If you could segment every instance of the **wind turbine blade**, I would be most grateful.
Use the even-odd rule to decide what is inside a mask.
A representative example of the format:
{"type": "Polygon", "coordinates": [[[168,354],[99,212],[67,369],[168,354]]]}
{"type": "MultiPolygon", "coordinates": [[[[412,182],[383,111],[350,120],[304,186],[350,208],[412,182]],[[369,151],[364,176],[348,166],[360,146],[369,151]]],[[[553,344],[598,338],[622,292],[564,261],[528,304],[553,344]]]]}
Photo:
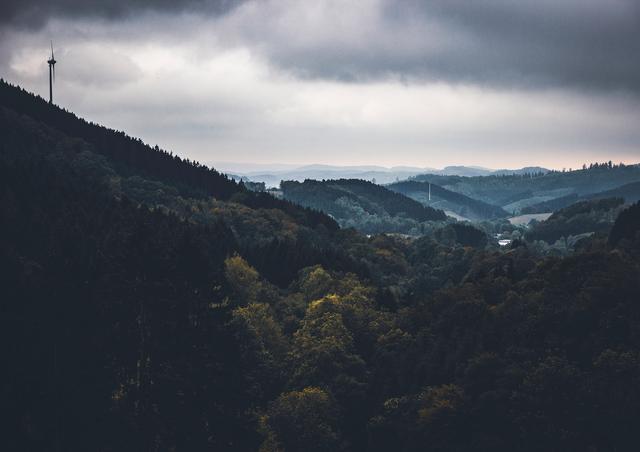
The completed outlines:
{"type": "Polygon", "coordinates": [[[53,75],[52,79],[53,77],[53,81],[55,84],[55,65],[53,65],[53,75]]]}
{"type": "Polygon", "coordinates": [[[51,40],[51,54],[53,60],[54,58],[54,54],[52,42],[51,40]]]}

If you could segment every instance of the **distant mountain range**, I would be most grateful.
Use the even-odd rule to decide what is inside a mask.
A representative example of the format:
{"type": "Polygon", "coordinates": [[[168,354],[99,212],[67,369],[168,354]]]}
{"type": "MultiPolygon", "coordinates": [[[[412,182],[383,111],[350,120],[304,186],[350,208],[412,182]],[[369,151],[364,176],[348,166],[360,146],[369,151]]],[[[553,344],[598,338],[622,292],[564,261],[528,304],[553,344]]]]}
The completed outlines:
{"type": "MultiPolygon", "coordinates": [[[[259,172],[236,173],[232,176],[236,181],[264,183],[268,187],[279,187],[282,181],[293,181],[302,182],[308,180],[320,181],[359,180],[385,186],[390,190],[404,195],[426,206],[440,209],[457,218],[474,221],[491,220],[513,215],[552,212],[583,200],[610,197],[621,197],[628,203],[640,200],[640,167],[636,165],[613,165],[609,163],[601,163],[585,169],[573,171],[555,171],[536,166],[513,169],[501,169],[497,170],[474,166],[449,166],[441,169],[400,166],[388,168],[380,166],[352,166],[308,165],[292,169],[286,168],[265,173],[259,172]],[[431,183],[431,201],[428,196],[429,183],[431,183]]],[[[285,196],[292,201],[333,214],[326,204],[321,206],[285,196]]],[[[317,189],[328,190],[328,186],[313,186],[317,189]]],[[[311,189],[311,185],[304,185],[306,191],[311,189]]],[[[306,193],[305,200],[311,199],[306,193]]]]}
{"type": "Polygon", "coordinates": [[[303,181],[307,179],[318,180],[349,179],[360,179],[379,184],[387,184],[400,181],[423,174],[430,174],[448,176],[461,176],[466,177],[496,175],[511,175],[535,173],[546,173],[550,170],[539,167],[529,167],[518,169],[503,169],[497,170],[473,166],[448,166],[442,169],[426,167],[398,166],[388,167],[368,165],[360,166],[341,166],[316,164],[297,167],[292,167],[284,165],[265,165],[263,169],[258,165],[249,165],[243,170],[241,164],[226,163],[222,165],[223,170],[236,180],[249,180],[255,182],[264,182],[267,187],[278,187],[283,180],[303,181]]]}
{"type": "Polygon", "coordinates": [[[281,181],[293,180],[301,182],[308,179],[315,180],[358,179],[380,184],[385,184],[408,178],[431,171],[437,171],[430,168],[404,167],[396,167],[388,168],[380,166],[342,166],[320,165],[308,165],[292,169],[265,171],[234,172],[234,177],[245,178],[254,182],[263,182],[269,187],[278,187],[281,181]]]}
{"type": "Polygon", "coordinates": [[[550,170],[542,167],[525,167],[518,169],[500,169],[496,170],[477,166],[448,166],[440,170],[430,170],[425,172],[432,174],[448,176],[475,177],[497,175],[495,176],[506,175],[539,174],[542,174],[550,172],[550,170]]]}

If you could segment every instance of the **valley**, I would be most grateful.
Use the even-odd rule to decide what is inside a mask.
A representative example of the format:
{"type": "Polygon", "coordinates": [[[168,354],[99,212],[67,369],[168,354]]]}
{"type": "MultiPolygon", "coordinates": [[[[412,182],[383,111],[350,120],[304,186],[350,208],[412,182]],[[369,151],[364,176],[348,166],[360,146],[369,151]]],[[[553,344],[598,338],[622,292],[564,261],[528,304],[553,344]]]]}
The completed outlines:
{"type": "Polygon", "coordinates": [[[634,441],[640,398],[633,389],[638,380],[640,260],[640,205],[635,200],[639,169],[634,165],[604,165],[569,173],[472,176],[417,175],[385,186],[358,179],[283,181],[278,196],[264,186],[238,182],[218,171],[115,130],[86,121],[4,81],[0,83],[0,278],[4,287],[2,329],[6,368],[1,379],[9,411],[7,450],[104,450],[417,451],[428,445],[440,451],[481,450],[623,450],[634,441]],[[524,213],[513,218],[512,206],[534,206],[542,198],[554,213],[524,213]]]}

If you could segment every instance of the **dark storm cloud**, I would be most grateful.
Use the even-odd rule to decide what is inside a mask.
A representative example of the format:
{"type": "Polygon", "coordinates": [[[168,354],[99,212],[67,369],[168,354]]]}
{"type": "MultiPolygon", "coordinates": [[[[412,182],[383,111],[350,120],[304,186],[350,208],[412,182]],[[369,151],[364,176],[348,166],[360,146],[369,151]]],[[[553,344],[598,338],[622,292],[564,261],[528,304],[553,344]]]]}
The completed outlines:
{"type": "MultiPolygon", "coordinates": [[[[122,18],[139,17],[144,26],[139,33],[142,40],[155,19],[138,13],[148,12],[163,13],[194,12],[215,23],[204,26],[213,30],[214,39],[232,46],[247,47],[262,55],[272,64],[303,78],[359,82],[394,78],[409,81],[437,81],[488,86],[495,88],[571,88],[587,90],[625,90],[640,94],[640,0],[482,0],[220,0],[3,0],[0,4],[0,23],[14,28],[43,26],[49,18],[97,18],[115,21],[122,18]]],[[[186,29],[170,39],[188,41],[192,29],[186,29]]]]}
{"type": "MultiPolygon", "coordinates": [[[[362,12],[367,8],[346,8],[338,15],[320,12],[314,20],[324,21],[325,34],[319,34],[310,39],[305,35],[314,24],[292,24],[290,32],[282,28],[288,25],[280,20],[269,21],[269,15],[263,15],[244,29],[245,36],[261,46],[271,60],[296,72],[299,76],[354,81],[376,79],[392,75],[403,78],[504,86],[562,86],[582,88],[640,90],[640,0],[545,0],[529,1],[495,0],[474,1],[462,0],[404,0],[382,0],[371,2],[378,11],[375,17],[362,12]],[[346,21],[344,15],[353,15],[346,21]]],[[[300,21],[308,20],[309,13],[302,13],[300,21]]],[[[291,8],[300,7],[290,1],[291,8]]]]}
{"type": "Polygon", "coordinates": [[[475,45],[456,49],[436,70],[446,77],[451,60],[459,61],[469,71],[491,80],[514,77],[535,82],[609,88],[640,90],[640,3],[636,0],[542,0],[526,2],[516,2],[508,0],[486,0],[481,2],[449,0],[445,1],[416,2],[423,15],[433,14],[452,24],[453,29],[464,30],[474,37],[475,45]]]}
{"type": "Polygon", "coordinates": [[[108,19],[114,20],[126,17],[136,13],[149,11],[158,12],[167,12],[202,11],[217,14],[225,13],[244,1],[240,0],[43,0],[1,0],[0,5],[0,25],[10,24],[16,27],[38,28],[45,24],[48,19],[56,17],[63,18],[79,18],[83,17],[108,19]]]}

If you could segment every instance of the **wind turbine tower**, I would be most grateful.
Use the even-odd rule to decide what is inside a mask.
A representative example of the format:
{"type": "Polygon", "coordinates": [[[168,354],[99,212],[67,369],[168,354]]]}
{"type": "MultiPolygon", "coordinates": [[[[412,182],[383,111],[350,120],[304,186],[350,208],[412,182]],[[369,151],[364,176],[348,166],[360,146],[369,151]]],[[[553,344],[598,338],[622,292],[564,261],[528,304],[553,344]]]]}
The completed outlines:
{"type": "Polygon", "coordinates": [[[49,103],[52,104],[52,90],[53,82],[55,82],[55,67],[56,61],[54,57],[53,47],[51,41],[51,57],[47,62],[49,66],[49,80],[50,96],[49,103]]]}

